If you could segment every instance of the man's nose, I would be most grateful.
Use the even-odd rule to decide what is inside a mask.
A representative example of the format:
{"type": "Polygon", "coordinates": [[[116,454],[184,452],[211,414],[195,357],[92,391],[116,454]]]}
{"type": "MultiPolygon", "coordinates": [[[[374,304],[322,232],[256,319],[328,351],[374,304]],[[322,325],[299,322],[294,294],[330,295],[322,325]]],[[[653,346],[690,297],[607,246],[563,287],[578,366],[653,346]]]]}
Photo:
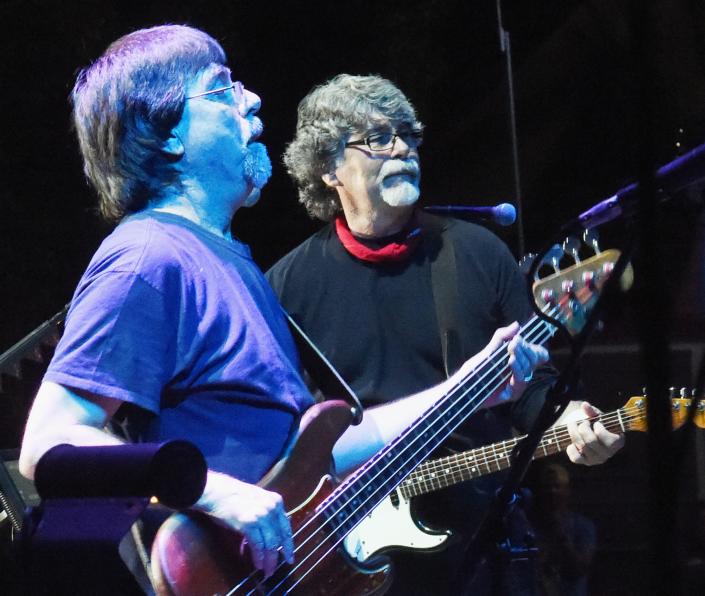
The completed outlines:
{"type": "Polygon", "coordinates": [[[400,136],[396,136],[394,144],[392,148],[391,157],[402,156],[407,156],[410,152],[415,151],[415,148],[410,145],[400,136]]]}
{"type": "Polygon", "coordinates": [[[256,114],[259,110],[261,106],[261,101],[260,97],[256,94],[246,89],[245,88],[244,95],[245,93],[244,112],[243,116],[245,117],[256,114]]]}

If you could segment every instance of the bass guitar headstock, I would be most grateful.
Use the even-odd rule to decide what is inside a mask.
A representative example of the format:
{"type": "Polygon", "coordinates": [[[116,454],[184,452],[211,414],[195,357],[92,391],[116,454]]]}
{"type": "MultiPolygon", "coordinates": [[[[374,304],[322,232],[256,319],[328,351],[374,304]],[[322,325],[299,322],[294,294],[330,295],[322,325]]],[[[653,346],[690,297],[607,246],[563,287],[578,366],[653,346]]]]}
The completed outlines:
{"type": "MultiPolygon", "coordinates": [[[[598,244],[597,233],[593,230],[586,230],[581,241],[573,237],[567,238],[562,245],[555,245],[549,250],[536,270],[532,292],[537,306],[550,317],[560,321],[571,335],[577,335],[583,328],[590,311],[594,306],[605,284],[614,271],[615,265],[621,254],[619,250],[613,249],[601,251],[598,244]],[[587,247],[593,254],[585,259],[580,257],[580,247],[587,247]],[[561,269],[562,263],[567,259],[573,263],[561,269]],[[541,278],[540,273],[548,269],[553,271],[541,278]]],[[[628,265],[620,280],[623,290],[630,288],[633,278],[632,267],[628,265]]]]}

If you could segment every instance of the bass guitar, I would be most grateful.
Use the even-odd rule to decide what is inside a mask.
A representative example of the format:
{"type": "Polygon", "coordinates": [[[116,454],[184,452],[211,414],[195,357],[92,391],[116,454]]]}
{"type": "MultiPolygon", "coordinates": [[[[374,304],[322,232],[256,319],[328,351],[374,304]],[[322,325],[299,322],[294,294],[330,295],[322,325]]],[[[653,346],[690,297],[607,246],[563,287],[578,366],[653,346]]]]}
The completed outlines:
{"type": "MultiPolygon", "coordinates": [[[[443,548],[450,535],[448,532],[434,531],[420,525],[414,520],[411,509],[411,498],[506,469],[511,465],[511,455],[515,447],[524,437],[522,436],[438,459],[428,460],[420,465],[347,536],[344,542],[346,552],[360,562],[364,562],[375,554],[389,549],[400,548],[431,551],[443,548]]],[[[646,431],[646,398],[633,396],[622,408],[593,418],[593,422],[600,421],[610,432],[646,431]]],[[[534,460],[564,451],[571,442],[567,426],[554,426],[546,432],[533,456],[534,460]]],[[[690,415],[691,399],[672,399],[672,423],[674,430],[683,425],[690,415]]],[[[705,400],[695,403],[696,411],[693,415],[693,423],[700,428],[705,428],[705,400]]]]}
{"type": "MultiPolygon", "coordinates": [[[[317,594],[340,595],[384,593],[391,579],[391,565],[385,557],[364,566],[353,560],[341,546],[346,537],[467,418],[507,383],[511,375],[506,348],[501,347],[448,390],[408,428],[354,473],[337,485],[330,469],[332,447],[352,421],[351,407],[337,400],[313,405],[302,419],[301,431],[288,456],[276,464],[259,485],[281,494],[292,525],[295,548],[294,564],[281,563],[269,579],[253,568],[240,534],[221,525],[211,517],[196,511],[174,513],[160,528],[152,548],[152,569],[158,593],[164,595],[189,596],[220,594],[317,594]]],[[[590,309],[613,269],[619,254],[617,250],[607,250],[534,282],[533,292],[539,306],[550,317],[561,320],[571,333],[578,333],[583,324],[583,314],[590,309]]],[[[529,342],[543,345],[553,334],[556,328],[535,314],[521,329],[522,336],[529,342]]]]}

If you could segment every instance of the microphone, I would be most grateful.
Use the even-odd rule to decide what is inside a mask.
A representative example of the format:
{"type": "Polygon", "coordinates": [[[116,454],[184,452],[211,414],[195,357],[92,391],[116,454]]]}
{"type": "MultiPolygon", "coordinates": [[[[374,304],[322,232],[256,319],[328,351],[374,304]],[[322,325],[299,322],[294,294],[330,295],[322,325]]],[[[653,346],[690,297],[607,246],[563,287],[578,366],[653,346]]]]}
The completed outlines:
{"type": "Polygon", "coordinates": [[[495,206],[489,207],[446,205],[432,205],[422,208],[427,212],[436,214],[456,216],[462,218],[475,219],[485,221],[491,221],[501,226],[510,226],[516,221],[516,209],[511,203],[502,203],[495,206]]]}
{"type": "MultiPolygon", "coordinates": [[[[658,169],[655,174],[659,203],[666,201],[671,193],[675,193],[705,178],[705,143],[686,154],[658,169]]],[[[612,196],[600,202],[581,214],[567,226],[576,225],[585,229],[589,229],[618,218],[623,215],[632,214],[639,208],[639,187],[638,183],[632,183],[618,191],[612,196]]]]}

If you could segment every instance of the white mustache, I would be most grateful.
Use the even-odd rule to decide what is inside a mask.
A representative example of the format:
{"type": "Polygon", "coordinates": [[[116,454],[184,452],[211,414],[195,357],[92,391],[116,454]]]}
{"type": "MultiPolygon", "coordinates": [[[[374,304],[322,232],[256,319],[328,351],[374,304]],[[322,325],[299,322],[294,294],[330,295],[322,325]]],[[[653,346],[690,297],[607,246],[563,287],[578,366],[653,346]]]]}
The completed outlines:
{"type": "Polygon", "coordinates": [[[255,140],[261,136],[264,130],[264,126],[261,120],[257,117],[253,117],[250,124],[250,142],[255,140]]]}
{"type": "Polygon", "coordinates": [[[415,160],[404,161],[400,160],[395,160],[393,161],[387,161],[382,165],[381,172],[383,177],[387,177],[397,175],[408,175],[414,177],[418,177],[420,173],[419,163],[415,160]]]}

